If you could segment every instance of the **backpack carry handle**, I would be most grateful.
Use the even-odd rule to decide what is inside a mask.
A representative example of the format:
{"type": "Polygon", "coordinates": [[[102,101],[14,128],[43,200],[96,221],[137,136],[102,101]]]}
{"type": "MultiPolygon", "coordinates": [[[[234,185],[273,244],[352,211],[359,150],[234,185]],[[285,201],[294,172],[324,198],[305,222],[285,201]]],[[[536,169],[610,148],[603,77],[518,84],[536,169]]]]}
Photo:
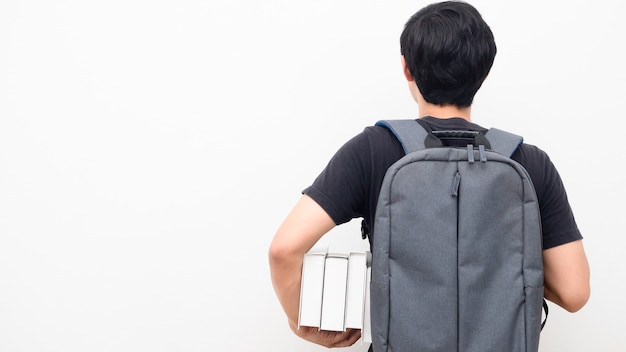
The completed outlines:
{"type": "Polygon", "coordinates": [[[437,130],[432,132],[437,138],[444,139],[453,138],[458,139],[462,138],[463,139],[474,139],[479,133],[478,131],[456,130],[437,130]]]}
{"type": "Polygon", "coordinates": [[[442,131],[432,131],[426,139],[425,142],[425,146],[429,148],[446,146],[450,145],[448,141],[453,140],[460,141],[466,141],[465,145],[469,144],[479,146],[481,145],[488,149],[491,149],[491,145],[485,136],[477,131],[455,130],[446,130],[442,131]]]}

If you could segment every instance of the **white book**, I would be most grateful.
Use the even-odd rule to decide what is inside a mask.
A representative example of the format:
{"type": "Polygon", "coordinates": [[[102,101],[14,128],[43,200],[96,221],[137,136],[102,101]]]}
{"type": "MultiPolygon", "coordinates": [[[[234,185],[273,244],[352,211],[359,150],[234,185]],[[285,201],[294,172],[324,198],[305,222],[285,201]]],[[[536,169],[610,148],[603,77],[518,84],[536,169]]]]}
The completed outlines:
{"type": "Polygon", "coordinates": [[[324,277],[322,311],[320,329],[328,331],[345,331],[345,321],[344,323],[347,284],[348,264],[348,254],[327,254],[326,259],[324,277]]]}
{"type": "Polygon", "coordinates": [[[321,318],[324,278],[326,251],[313,251],[305,254],[303,260],[300,297],[300,301],[298,327],[303,326],[315,327],[320,328],[321,318]]]}
{"type": "Polygon", "coordinates": [[[365,294],[366,296],[366,280],[369,252],[350,252],[348,260],[348,266],[347,289],[346,298],[345,321],[345,328],[362,329],[364,322],[365,294]]]}
{"type": "Polygon", "coordinates": [[[370,312],[370,294],[371,272],[371,266],[368,266],[367,270],[366,279],[366,289],[364,315],[364,321],[363,328],[361,332],[361,338],[363,343],[372,343],[371,327],[370,312]]]}

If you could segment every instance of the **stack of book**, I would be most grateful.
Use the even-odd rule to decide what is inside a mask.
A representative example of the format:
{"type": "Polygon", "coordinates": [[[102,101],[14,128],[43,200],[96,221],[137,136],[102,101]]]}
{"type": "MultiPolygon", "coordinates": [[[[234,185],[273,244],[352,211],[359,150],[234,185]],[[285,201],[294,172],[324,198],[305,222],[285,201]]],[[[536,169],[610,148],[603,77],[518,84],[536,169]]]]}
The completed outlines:
{"type": "Polygon", "coordinates": [[[361,329],[362,342],[371,342],[371,335],[369,313],[369,283],[371,276],[371,252],[330,253],[323,251],[311,251],[305,254],[303,261],[299,319],[299,326],[315,327],[320,330],[333,331],[344,331],[348,329],[361,329]]]}

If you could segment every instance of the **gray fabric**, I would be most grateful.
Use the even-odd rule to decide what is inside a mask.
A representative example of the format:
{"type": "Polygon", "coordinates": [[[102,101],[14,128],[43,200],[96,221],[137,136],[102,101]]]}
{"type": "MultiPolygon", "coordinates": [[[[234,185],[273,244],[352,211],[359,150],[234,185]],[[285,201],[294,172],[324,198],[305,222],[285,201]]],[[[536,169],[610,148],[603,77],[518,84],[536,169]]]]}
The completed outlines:
{"type": "Polygon", "coordinates": [[[425,148],[424,141],[428,134],[421,125],[414,120],[383,120],[376,123],[377,126],[383,126],[388,128],[391,130],[401,143],[404,150],[405,154],[421,149],[425,148]]]}
{"type": "Polygon", "coordinates": [[[523,141],[522,137],[505,131],[494,128],[490,128],[485,135],[489,141],[491,145],[491,150],[492,150],[506,156],[510,157],[517,148],[523,141]]]}
{"type": "MultiPolygon", "coordinates": [[[[438,147],[411,152],[390,167],[383,182],[377,207],[373,251],[371,292],[371,311],[373,348],[374,352],[391,351],[535,352],[538,348],[543,297],[543,271],[541,233],[538,205],[533,186],[524,168],[507,157],[489,150],[483,152],[488,161],[469,163],[467,148],[438,147]]],[[[481,160],[481,152],[475,150],[474,160],[481,160]]]]}

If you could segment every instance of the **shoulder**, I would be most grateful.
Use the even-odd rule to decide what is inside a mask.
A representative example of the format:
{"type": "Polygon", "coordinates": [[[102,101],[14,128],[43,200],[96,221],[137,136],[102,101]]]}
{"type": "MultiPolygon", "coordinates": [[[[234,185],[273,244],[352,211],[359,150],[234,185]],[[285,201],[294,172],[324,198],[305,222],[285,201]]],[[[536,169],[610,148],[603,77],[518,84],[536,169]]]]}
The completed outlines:
{"type": "Polygon", "coordinates": [[[372,166],[375,171],[382,171],[383,175],[387,168],[404,155],[404,150],[401,143],[396,137],[388,128],[381,126],[369,126],[363,132],[364,136],[367,138],[370,158],[372,162],[372,166]]]}
{"type": "Polygon", "coordinates": [[[400,143],[390,130],[385,127],[372,125],[365,127],[363,131],[346,142],[338,151],[334,158],[340,158],[359,159],[362,161],[375,159],[389,155],[391,158],[395,158],[397,154],[403,155],[402,147],[400,143]]]}
{"type": "Polygon", "coordinates": [[[568,200],[567,193],[560,175],[547,153],[535,145],[522,144],[513,155],[512,158],[521,164],[527,171],[533,183],[538,200],[541,214],[542,226],[544,241],[544,249],[549,249],[576,240],[583,239],[578,228],[570,205],[568,200]]]}
{"type": "Polygon", "coordinates": [[[399,141],[387,127],[374,125],[365,128],[362,134],[366,139],[367,137],[369,144],[375,146],[382,145],[395,144],[400,145],[399,141]]]}
{"type": "Polygon", "coordinates": [[[522,143],[513,155],[512,158],[518,158],[524,161],[535,161],[539,160],[544,161],[549,161],[549,157],[547,153],[538,147],[538,146],[526,143],[522,143]]]}
{"type": "Polygon", "coordinates": [[[560,182],[560,178],[550,158],[547,153],[538,147],[532,144],[522,143],[511,158],[523,166],[529,174],[539,197],[543,195],[545,190],[549,183],[556,182],[560,182]]]}

